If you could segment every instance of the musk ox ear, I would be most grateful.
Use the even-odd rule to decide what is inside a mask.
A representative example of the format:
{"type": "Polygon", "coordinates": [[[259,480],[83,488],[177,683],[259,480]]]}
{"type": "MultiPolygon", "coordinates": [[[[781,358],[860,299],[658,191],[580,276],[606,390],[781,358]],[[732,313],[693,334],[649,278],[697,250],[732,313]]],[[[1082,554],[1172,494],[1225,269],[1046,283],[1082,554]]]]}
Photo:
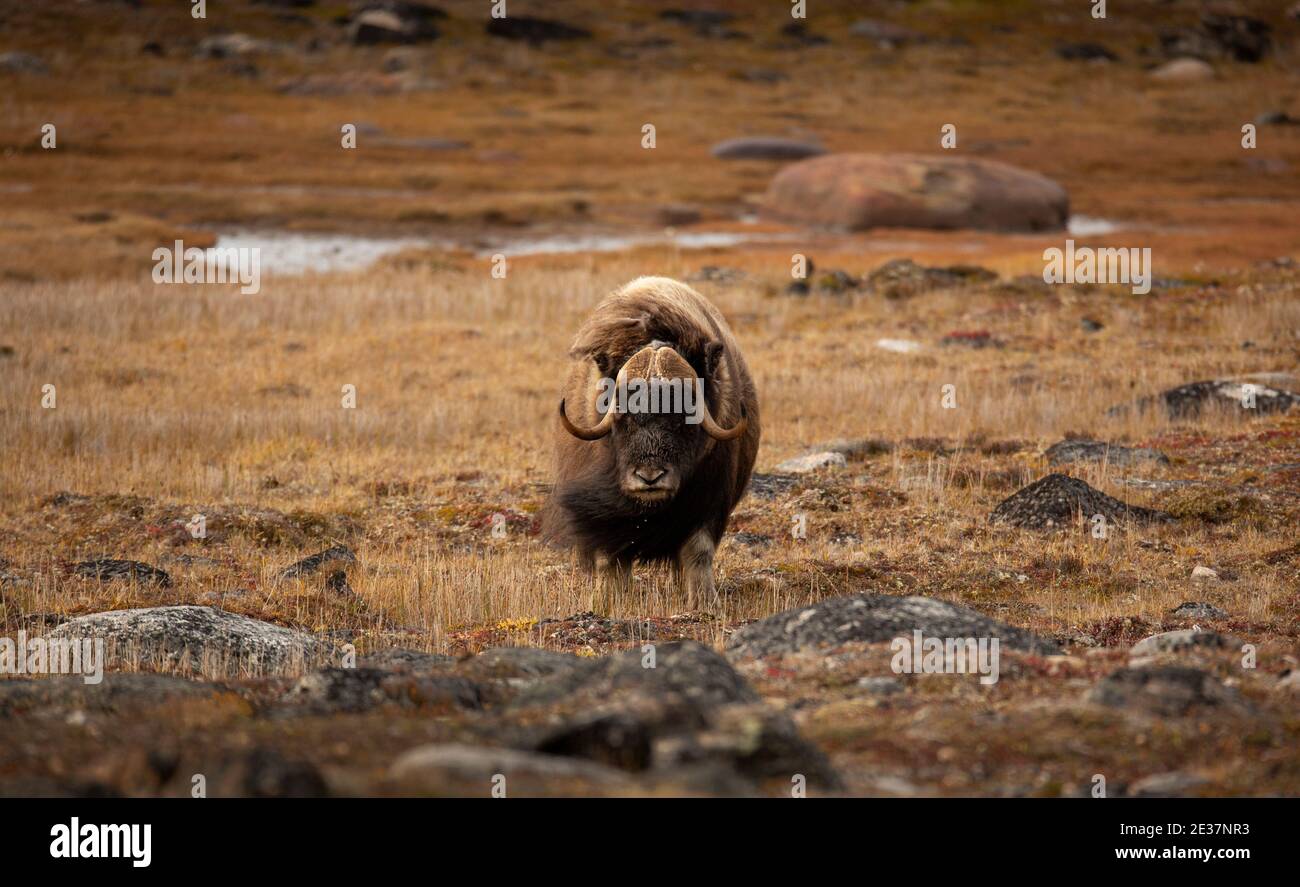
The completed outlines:
{"type": "Polygon", "coordinates": [[[705,347],[704,352],[705,372],[711,378],[715,377],[723,355],[725,351],[725,347],[723,343],[718,341],[710,341],[705,347]]]}

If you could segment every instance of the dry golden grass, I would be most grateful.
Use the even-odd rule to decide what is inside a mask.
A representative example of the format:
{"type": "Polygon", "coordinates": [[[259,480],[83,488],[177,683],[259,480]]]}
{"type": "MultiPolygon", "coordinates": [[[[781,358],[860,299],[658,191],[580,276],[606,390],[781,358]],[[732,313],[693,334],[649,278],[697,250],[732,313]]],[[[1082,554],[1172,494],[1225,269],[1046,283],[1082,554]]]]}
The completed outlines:
{"type": "MultiPolygon", "coordinates": [[[[269,279],[254,297],[224,287],[81,283],[10,287],[0,301],[0,328],[17,330],[0,402],[4,452],[0,545],[18,582],[5,587],[9,626],[22,614],[90,611],[149,603],[200,602],[312,629],[351,629],[362,638],[438,649],[465,645],[465,628],[488,629],[488,641],[542,642],[531,621],[586,610],[591,585],[565,554],[542,547],[528,531],[549,482],[554,405],[572,331],[602,293],[645,270],[688,277],[694,265],[729,259],[645,250],[627,257],[521,260],[504,280],[491,279],[486,263],[463,258],[434,268],[399,258],[363,275],[269,279]],[[173,589],[104,585],[67,577],[60,564],[91,556],[131,557],[164,566],[177,581],[173,589]],[[276,583],[276,570],[334,541],[353,545],[361,561],[349,576],[356,598],[326,591],[318,578],[276,583]],[[177,526],[198,512],[207,515],[209,538],[195,541],[177,526]],[[92,498],[62,507],[45,501],[60,490],[92,498]],[[57,408],[40,407],[44,384],[56,385],[57,408]],[[340,406],[346,384],[356,385],[357,409],[340,406]],[[505,539],[490,532],[497,513],[508,515],[505,539]]],[[[751,497],[736,511],[732,529],[770,535],[776,543],[757,551],[729,541],[719,559],[724,608],[682,631],[717,642],[730,625],[837,592],[871,590],[934,594],[1060,635],[1124,615],[1157,622],[1180,601],[1209,595],[1269,634],[1295,636],[1294,563],[1258,564],[1259,556],[1288,545],[1297,512],[1296,485],[1271,468],[1300,459],[1296,419],[1212,417],[1176,429],[1160,416],[1107,417],[1106,408],[1190,379],[1293,367],[1300,312],[1289,277],[1256,273],[1249,287],[1189,288],[1151,298],[1104,290],[958,290],[893,301],[874,296],[793,298],[780,293],[787,255],[749,252],[750,280],[736,285],[699,284],[731,317],[759,384],[765,432],[759,470],[833,438],[881,438],[899,446],[767,501],[751,497]],[[1225,525],[1197,521],[1097,540],[1082,532],[1050,536],[989,528],[984,519],[996,501],[1048,470],[1040,451],[1068,432],[1164,447],[1174,463],[1148,470],[1075,467],[1073,472],[1128,502],[1169,507],[1194,491],[1136,489],[1119,483],[1122,475],[1206,483],[1209,497],[1249,496],[1250,506],[1225,525]],[[1234,565],[1239,581],[1207,589],[1187,578],[1194,564],[1234,565]],[[1003,347],[938,346],[943,333],[986,328],[1003,347]],[[923,352],[904,356],[875,348],[876,338],[904,336],[924,342],[923,352]],[[795,513],[808,516],[808,539],[788,542],[795,513]],[[945,384],[956,385],[957,409],[939,405],[945,384]],[[1079,329],[1084,314],[1104,322],[1098,334],[1079,329]]],[[[681,608],[666,572],[644,568],[619,617],[667,617],[681,608]]]]}

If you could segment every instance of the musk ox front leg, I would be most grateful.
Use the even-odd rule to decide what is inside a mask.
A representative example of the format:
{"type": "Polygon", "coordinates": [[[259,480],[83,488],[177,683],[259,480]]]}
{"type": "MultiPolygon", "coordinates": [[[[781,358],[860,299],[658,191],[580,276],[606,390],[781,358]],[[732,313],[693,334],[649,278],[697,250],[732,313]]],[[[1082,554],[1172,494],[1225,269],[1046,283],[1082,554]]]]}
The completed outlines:
{"type": "Polygon", "coordinates": [[[632,561],[600,555],[594,558],[598,580],[592,595],[591,609],[595,614],[608,615],[612,613],[614,601],[620,596],[625,597],[630,592],[632,575],[632,561]]]}
{"type": "Polygon", "coordinates": [[[689,609],[713,608],[717,602],[713,571],[713,560],[716,546],[711,533],[702,527],[689,537],[677,554],[676,567],[679,588],[684,594],[689,609]]]}

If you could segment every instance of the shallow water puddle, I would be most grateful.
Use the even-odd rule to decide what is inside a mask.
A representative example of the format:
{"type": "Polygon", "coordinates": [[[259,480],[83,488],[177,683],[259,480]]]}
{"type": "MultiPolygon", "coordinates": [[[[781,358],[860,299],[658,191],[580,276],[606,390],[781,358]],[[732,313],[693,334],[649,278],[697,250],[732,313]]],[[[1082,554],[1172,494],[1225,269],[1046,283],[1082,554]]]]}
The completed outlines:
{"type": "Polygon", "coordinates": [[[216,248],[255,248],[259,250],[262,271],[276,274],[295,275],[310,272],[331,272],[363,269],[384,257],[411,247],[426,245],[430,242],[419,238],[367,237],[338,234],[303,234],[279,231],[241,231],[218,233],[216,248]]]}
{"type": "MultiPolygon", "coordinates": [[[[650,246],[663,246],[686,250],[733,247],[751,243],[805,242],[798,232],[673,231],[621,233],[611,232],[585,232],[510,239],[461,241],[423,237],[400,237],[243,230],[218,233],[216,248],[259,248],[262,270],[287,275],[361,270],[386,257],[406,249],[421,247],[472,251],[479,259],[500,254],[510,257],[586,253],[610,253],[650,246]]],[[[873,239],[869,231],[856,234],[834,236],[841,248],[851,242],[870,252],[907,253],[926,249],[928,245],[918,241],[873,239]]],[[[1071,236],[1097,236],[1120,230],[1121,226],[1110,220],[1086,216],[1071,216],[1067,228],[1071,236]]],[[[946,245],[952,251],[975,253],[987,251],[988,245],[974,240],[946,245]]]]}
{"type": "Polygon", "coordinates": [[[792,239],[794,235],[713,231],[694,232],[617,234],[578,234],[506,241],[490,248],[479,248],[475,255],[482,257],[500,253],[510,256],[596,252],[614,252],[646,246],[660,245],[685,249],[699,249],[737,246],[746,243],[792,239]]]}

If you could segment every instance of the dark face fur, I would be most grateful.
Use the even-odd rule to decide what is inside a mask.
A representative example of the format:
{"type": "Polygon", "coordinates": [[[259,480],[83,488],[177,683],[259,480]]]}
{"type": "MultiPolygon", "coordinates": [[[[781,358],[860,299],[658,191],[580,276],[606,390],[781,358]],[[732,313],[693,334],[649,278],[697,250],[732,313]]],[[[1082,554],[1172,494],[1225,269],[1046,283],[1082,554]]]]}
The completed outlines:
{"type": "MultiPolygon", "coordinates": [[[[628,499],[645,508],[661,506],[672,499],[711,448],[712,441],[698,423],[688,423],[682,411],[652,413],[622,413],[616,419],[609,441],[614,457],[614,473],[620,491],[628,499]]],[[[706,396],[721,355],[721,345],[688,361],[694,375],[704,380],[706,396]]],[[[614,361],[603,361],[604,366],[615,367],[614,361]]]]}
{"type": "Polygon", "coordinates": [[[665,502],[672,498],[685,479],[689,478],[708,448],[709,438],[698,425],[687,424],[685,415],[678,413],[636,413],[619,416],[611,436],[611,443],[615,456],[615,471],[621,491],[628,497],[648,506],[665,502]]]}

